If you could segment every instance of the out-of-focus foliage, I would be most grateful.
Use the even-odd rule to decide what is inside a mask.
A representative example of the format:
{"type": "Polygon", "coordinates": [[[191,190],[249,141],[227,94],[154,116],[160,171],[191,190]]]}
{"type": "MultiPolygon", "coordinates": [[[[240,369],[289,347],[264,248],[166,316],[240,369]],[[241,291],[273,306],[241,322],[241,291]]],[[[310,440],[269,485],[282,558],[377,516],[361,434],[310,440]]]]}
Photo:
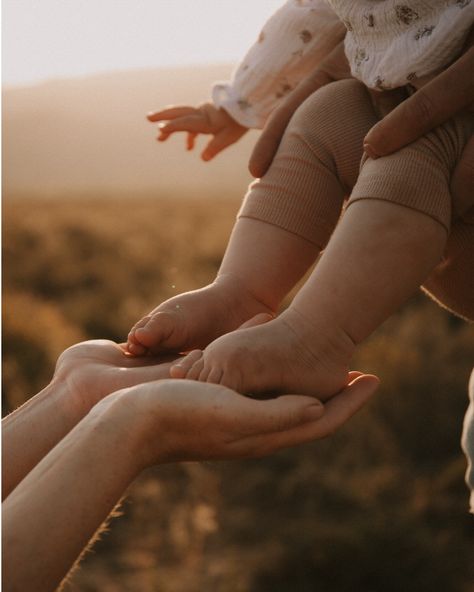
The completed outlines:
{"type": "MultiPolygon", "coordinates": [[[[280,453],[264,460],[160,467],[147,471],[132,487],[121,518],[112,523],[110,531],[87,558],[69,588],[79,592],[196,592],[206,590],[225,592],[472,592],[474,579],[474,524],[467,512],[467,493],[463,481],[465,462],[458,446],[463,414],[467,404],[466,386],[474,360],[473,329],[422,297],[416,297],[382,327],[361,347],[353,366],[379,374],[383,384],[374,402],[331,439],[280,453]]],[[[123,341],[129,327],[144,313],[168,296],[206,284],[216,273],[238,205],[225,200],[104,200],[78,199],[5,201],[4,213],[4,410],[9,411],[45,385],[61,350],[80,339],[104,337],[123,341]]]]}

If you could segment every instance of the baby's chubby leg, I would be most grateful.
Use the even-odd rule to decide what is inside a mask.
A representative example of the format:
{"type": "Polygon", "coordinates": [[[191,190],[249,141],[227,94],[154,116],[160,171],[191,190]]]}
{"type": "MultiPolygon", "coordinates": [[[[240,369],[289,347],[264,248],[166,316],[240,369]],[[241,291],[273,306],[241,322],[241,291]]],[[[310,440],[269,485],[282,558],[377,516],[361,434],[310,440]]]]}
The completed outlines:
{"type": "Polygon", "coordinates": [[[346,384],[350,361],[357,345],[413,294],[441,258],[446,238],[446,230],[429,216],[389,202],[370,200],[357,202],[348,209],[311,277],[295,298],[291,306],[277,318],[259,327],[244,329],[222,336],[202,352],[194,351],[171,369],[171,376],[182,377],[223,384],[244,393],[268,391],[298,393],[317,396],[323,400],[336,393],[346,384]]]}
{"type": "Polygon", "coordinates": [[[274,313],[285,295],[304,274],[325,245],[339,218],[344,196],[355,181],[362,152],[362,139],[377,119],[369,105],[358,119],[353,119],[354,108],[361,100],[368,102],[367,94],[361,85],[351,80],[340,83],[344,99],[340,109],[333,109],[332,100],[326,100],[327,88],[315,93],[296,113],[285,133],[276,156],[268,173],[251,186],[235,226],[221,267],[215,281],[205,288],[178,296],[163,303],[134,327],[129,336],[129,351],[141,355],[147,348],[153,351],[171,350],[184,351],[204,347],[214,339],[240,326],[243,321],[262,311],[274,313]]]}
{"type": "Polygon", "coordinates": [[[439,130],[393,155],[365,163],[346,211],[313,273],[288,310],[279,317],[263,326],[235,332],[222,337],[210,345],[203,353],[193,352],[170,370],[173,376],[218,382],[245,392],[272,391],[296,392],[316,395],[325,400],[344,386],[351,357],[357,345],[363,340],[402,304],[424,281],[440,260],[446,243],[451,205],[448,180],[457,154],[450,154],[439,130]]]}
{"type": "Polygon", "coordinates": [[[259,220],[241,218],[236,222],[222,264],[214,282],[204,288],[179,295],[163,303],[135,325],[128,336],[128,350],[138,356],[148,349],[154,353],[165,350],[186,351],[198,347],[204,347],[219,336],[235,329],[248,319],[263,311],[273,315],[284,296],[302,276],[317,256],[318,248],[308,241],[276,226],[259,220]]]}

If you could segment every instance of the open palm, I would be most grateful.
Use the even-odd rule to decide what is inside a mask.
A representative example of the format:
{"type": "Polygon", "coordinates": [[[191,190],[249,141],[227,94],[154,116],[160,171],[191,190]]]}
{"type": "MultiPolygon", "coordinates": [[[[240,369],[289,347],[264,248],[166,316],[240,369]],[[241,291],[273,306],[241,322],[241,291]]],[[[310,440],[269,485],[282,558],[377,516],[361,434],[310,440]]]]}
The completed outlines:
{"type": "Polygon", "coordinates": [[[176,354],[171,356],[151,357],[129,357],[120,346],[113,341],[105,340],[91,340],[74,345],[63,352],[57,361],[54,379],[64,380],[68,386],[69,390],[92,405],[114,391],[138,384],[169,377],[169,369],[171,362],[177,358],[176,354]]]}

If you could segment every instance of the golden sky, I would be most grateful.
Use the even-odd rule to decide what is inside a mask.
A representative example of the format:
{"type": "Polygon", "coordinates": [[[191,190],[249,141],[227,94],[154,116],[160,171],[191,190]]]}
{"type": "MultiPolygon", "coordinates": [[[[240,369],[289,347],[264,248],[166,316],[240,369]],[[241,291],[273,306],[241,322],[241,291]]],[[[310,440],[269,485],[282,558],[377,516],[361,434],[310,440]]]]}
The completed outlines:
{"type": "Polygon", "coordinates": [[[282,4],[285,0],[2,0],[3,58],[3,83],[9,85],[36,83],[48,78],[81,76],[105,71],[205,63],[236,62],[252,43],[266,19],[282,4]]]}

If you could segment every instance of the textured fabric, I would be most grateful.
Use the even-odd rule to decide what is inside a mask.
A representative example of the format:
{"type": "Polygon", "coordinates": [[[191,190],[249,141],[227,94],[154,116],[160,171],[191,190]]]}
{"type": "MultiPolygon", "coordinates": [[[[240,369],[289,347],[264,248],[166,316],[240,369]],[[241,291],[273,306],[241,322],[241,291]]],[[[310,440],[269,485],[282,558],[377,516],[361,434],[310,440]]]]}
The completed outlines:
{"type": "Polygon", "coordinates": [[[217,83],[211,92],[214,105],[224,108],[239,124],[252,128],[262,128],[268,116],[288,93],[296,87],[345,36],[345,47],[353,75],[369,87],[380,89],[404,86],[409,83],[418,88],[431,77],[447,66],[459,55],[470,28],[474,23],[474,0],[289,0],[267,21],[257,41],[251,48],[235,71],[230,82],[217,83]]]}
{"type": "Polygon", "coordinates": [[[258,39],[248,52],[234,73],[230,82],[215,83],[212,93],[213,103],[218,107],[222,107],[240,124],[250,128],[262,128],[269,114],[288,93],[315,68],[318,63],[345,37],[345,28],[325,0],[288,0],[265,24],[258,39]]]}
{"type": "Polygon", "coordinates": [[[416,86],[423,84],[428,77],[436,74],[460,54],[470,29],[474,22],[474,1],[467,0],[327,0],[346,27],[345,49],[353,76],[360,80],[369,87],[382,89],[399,87],[410,83],[416,86]]]}
{"type": "Polygon", "coordinates": [[[294,115],[285,133],[272,166],[264,177],[251,185],[238,216],[257,219],[273,224],[313,242],[321,249],[325,246],[339,218],[344,198],[352,191],[347,207],[361,199],[381,199],[405,206],[430,216],[450,232],[443,260],[426,281],[424,288],[438,302],[460,316],[474,321],[474,275],[473,271],[474,243],[474,225],[466,219],[451,219],[452,201],[449,189],[450,176],[474,127],[473,115],[459,116],[393,155],[375,160],[362,158],[362,139],[378,119],[366,88],[356,80],[345,80],[326,86],[307,99],[294,115]]]}
{"type": "Polygon", "coordinates": [[[364,86],[352,79],[327,85],[307,99],[294,115],[286,131],[270,168],[263,178],[256,181],[251,185],[239,215],[264,220],[300,236],[317,245],[320,249],[324,248],[339,218],[344,200],[357,180],[362,150],[362,140],[369,129],[376,123],[377,119],[364,86]]]}
{"type": "Polygon", "coordinates": [[[357,182],[352,192],[350,203],[360,199],[374,198],[390,200],[427,214],[439,221],[449,233],[451,222],[452,205],[449,185],[452,172],[456,163],[460,160],[464,147],[474,130],[474,117],[471,113],[452,119],[419,139],[389,156],[373,160],[364,155],[357,182]]]}

